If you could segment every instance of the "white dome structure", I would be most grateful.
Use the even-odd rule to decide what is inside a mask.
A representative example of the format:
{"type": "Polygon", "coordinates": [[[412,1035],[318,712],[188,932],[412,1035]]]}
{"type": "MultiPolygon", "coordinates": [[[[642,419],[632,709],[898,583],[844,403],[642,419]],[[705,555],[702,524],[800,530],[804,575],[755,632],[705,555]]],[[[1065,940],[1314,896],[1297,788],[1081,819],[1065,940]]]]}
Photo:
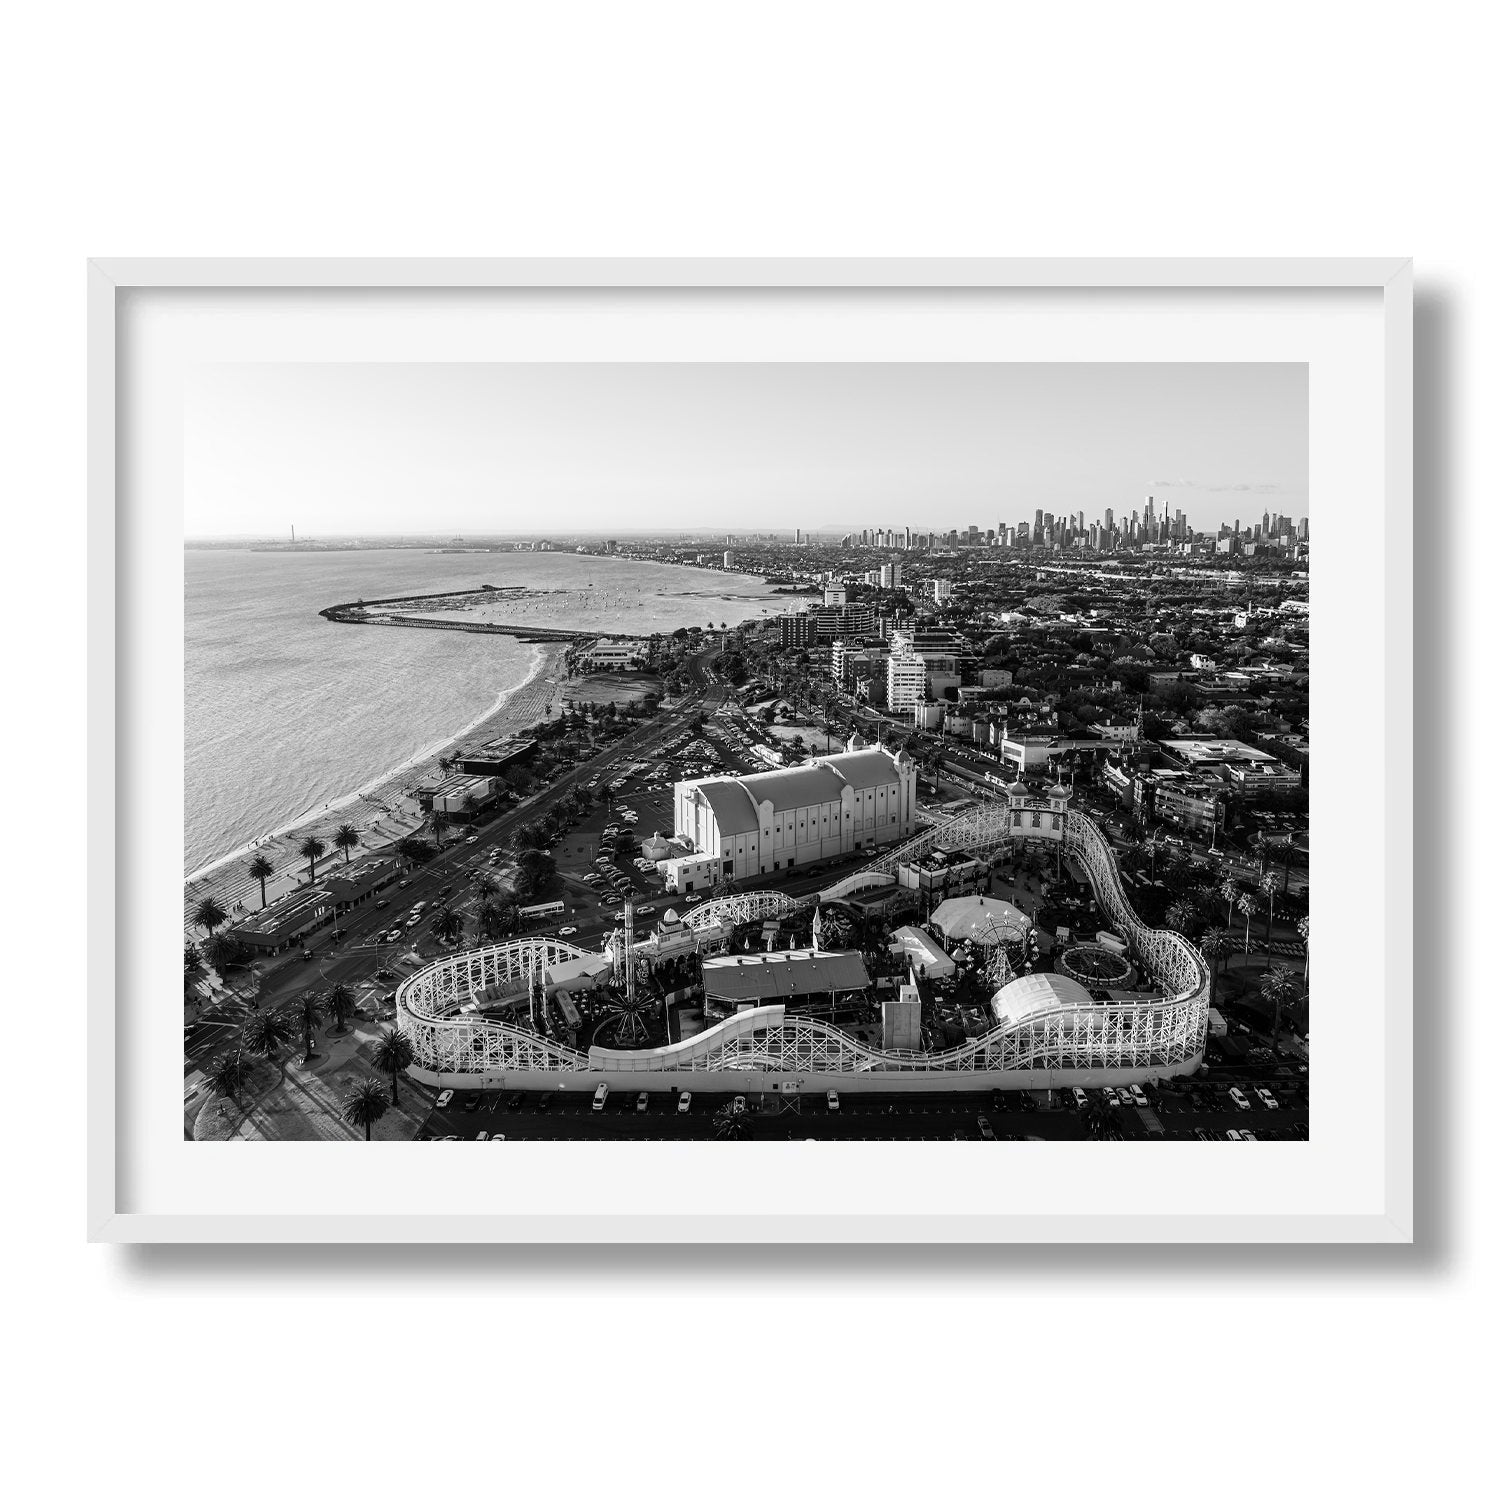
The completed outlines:
{"type": "Polygon", "coordinates": [[[1031,932],[1033,924],[1020,909],[1008,902],[992,897],[976,895],[946,899],[932,913],[931,926],[941,932],[950,949],[956,943],[967,940],[986,946],[1023,941],[1031,932]]]}
{"type": "Polygon", "coordinates": [[[992,996],[991,1008],[996,1020],[1002,1024],[1022,1022],[1037,1019],[1050,1012],[1093,1003],[1089,992],[1075,981],[1057,973],[1040,973],[1022,976],[1005,985],[992,996]]]}

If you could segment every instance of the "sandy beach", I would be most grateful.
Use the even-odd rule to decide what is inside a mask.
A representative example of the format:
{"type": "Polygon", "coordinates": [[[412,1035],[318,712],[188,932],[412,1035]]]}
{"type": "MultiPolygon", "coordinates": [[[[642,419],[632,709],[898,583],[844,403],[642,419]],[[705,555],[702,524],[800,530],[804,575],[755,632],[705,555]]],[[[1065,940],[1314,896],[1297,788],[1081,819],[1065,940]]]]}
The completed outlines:
{"type": "Polygon", "coordinates": [[[296,851],[307,837],[316,835],[329,851],[318,862],[322,872],[344,863],[344,856],[333,847],[332,837],[340,825],[351,822],[360,834],[360,844],[350,857],[392,844],[421,826],[424,820],[413,795],[418,787],[443,777],[438,758],[455,745],[517,733],[546,718],[548,708],[559,709],[579,687],[567,681],[561,662],[568,648],[559,643],[534,643],[535,661],[528,679],[503,695],[491,709],[448,738],[438,741],[370,783],[303,815],[194,873],[185,881],[184,938],[198,942],[205,934],[193,924],[192,914],[201,900],[212,895],[235,920],[261,908],[260,887],[247,873],[249,863],[258,852],[266,855],[276,872],[265,884],[268,901],[308,881],[307,861],[296,851]]]}

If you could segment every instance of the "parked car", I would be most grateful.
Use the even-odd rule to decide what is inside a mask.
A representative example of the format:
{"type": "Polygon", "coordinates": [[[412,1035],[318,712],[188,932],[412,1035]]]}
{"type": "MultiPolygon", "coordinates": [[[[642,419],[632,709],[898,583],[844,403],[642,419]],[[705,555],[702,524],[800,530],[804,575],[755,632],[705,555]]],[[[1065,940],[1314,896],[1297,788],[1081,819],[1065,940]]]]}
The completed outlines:
{"type": "Polygon", "coordinates": [[[597,1088],[594,1095],[592,1106],[593,1112],[600,1112],[604,1110],[609,1092],[609,1085],[601,1083],[597,1088]]]}
{"type": "Polygon", "coordinates": [[[1269,1089],[1261,1087],[1255,1089],[1255,1093],[1267,1109],[1279,1109],[1279,1103],[1269,1089]]]}
{"type": "Polygon", "coordinates": [[[1248,1110],[1252,1107],[1243,1092],[1237,1087],[1231,1086],[1228,1091],[1230,1098],[1237,1107],[1242,1110],[1248,1110]]]}
{"type": "Polygon", "coordinates": [[[646,1112],[649,1107],[649,1094],[645,1091],[640,1091],[637,1096],[635,1106],[636,1113],[646,1112]]]}
{"type": "Polygon", "coordinates": [[[680,1114],[684,1114],[689,1113],[693,1096],[690,1090],[680,1094],[676,1111],[680,1114]]]}
{"type": "Polygon", "coordinates": [[[987,1140],[992,1140],[996,1139],[994,1131],[987,1117],[982,1115],[977,1118],[977,1124],[981,1138],[987,1140]]]}
{"type": "Polygon", "coordinates": [[[484,1142],[489,1138],[488,1131],[484,1130],[480,1130],[477,1134],[475,1138],[477,1142],[484,1142]]]}
{"type": "Polygon", "coordinates": [[[1088,1107],[1088,1100],[1087,1095],[1081,1087],[1074,1086],[1072,1090],[1072,1094],[1075,1105],[1080,1109],[1088,1107]]]}
{"type": "Polygon", "coordinates": [[[454,1090],[450,1088],[444,1088],[437,1097],[435,1101],[435,1108],[440,1110],[446,1108],[452,1101],[454,1094],[454,1090]]]}
{"type": "Polygon", "coordinates": [[[830,1112],[838,1112],[840,1108],[839,1094],[834,1090],[828,1090],[826,1095],[827,1107],[830,1112]]]}

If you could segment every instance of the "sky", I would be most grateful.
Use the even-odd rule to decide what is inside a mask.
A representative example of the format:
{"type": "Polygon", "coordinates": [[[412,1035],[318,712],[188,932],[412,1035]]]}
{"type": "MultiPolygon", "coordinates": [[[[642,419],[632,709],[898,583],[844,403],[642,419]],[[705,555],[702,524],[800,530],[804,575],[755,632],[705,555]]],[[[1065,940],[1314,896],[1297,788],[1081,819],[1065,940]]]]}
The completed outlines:
{"type": "Polygon", "coordinates": [[[1128,514],[1152,495],[1201,530],[1274,512],[1308,515],[1308,376],[1302,364],[797,364],[535,364],[253,364],[200,366],[186,392],[184,439],[187,536],[377,536],[395,533],[458,535],[848,529],[909,525],[916,531],[1018,523],[1042,511],[1128,514]]]}

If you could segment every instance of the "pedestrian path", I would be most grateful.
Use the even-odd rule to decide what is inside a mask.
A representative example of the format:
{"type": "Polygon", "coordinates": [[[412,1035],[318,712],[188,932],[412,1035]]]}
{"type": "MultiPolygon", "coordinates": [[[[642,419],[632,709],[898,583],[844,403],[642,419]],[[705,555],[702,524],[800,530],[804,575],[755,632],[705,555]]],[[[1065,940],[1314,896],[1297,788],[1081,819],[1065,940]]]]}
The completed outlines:
{"type": "MultiPolygon", "coordinates": [[[[261,883],[248,875],[249,866],[258,854],[264,854],[273,866],[273,873],[264,883],[267,904],[309,882],[309,864],[297,850],[309,834],[319,837],[329,851],[319,862],[319,873],[324,875],[346,861],[332,845],[332,835],[343,822],[355,822],[347,807],[326,825],[313,823],[264,844],[184,887],[184,941],[201,942],[207,933],[195,924],[194,915],[201,901],[211,895],[229,915],[231,925],[261,909],[261,883]]],[[[355,823],[361,842],[351,856],[386,848],[422,828],[425,816],[414,805],[384,811],[365,824],[355,823]]]]}

